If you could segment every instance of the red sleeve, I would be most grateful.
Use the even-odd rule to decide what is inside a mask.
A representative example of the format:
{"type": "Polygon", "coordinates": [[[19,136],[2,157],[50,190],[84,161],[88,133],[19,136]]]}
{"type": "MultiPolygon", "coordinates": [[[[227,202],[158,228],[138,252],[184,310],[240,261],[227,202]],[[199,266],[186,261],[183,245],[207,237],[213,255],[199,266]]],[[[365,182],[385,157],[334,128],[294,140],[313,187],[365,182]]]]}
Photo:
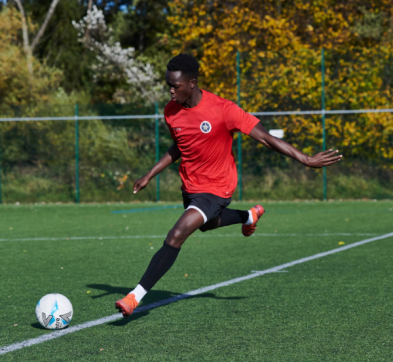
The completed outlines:
{"type": "Polygon", "coordinates": [[[241,132],[248,135],[255,126],[260,122],[259,119],[246,112],[232,102],[228,102],[224,107],[223,114],[227,129],[231,132],[241,132]]]}

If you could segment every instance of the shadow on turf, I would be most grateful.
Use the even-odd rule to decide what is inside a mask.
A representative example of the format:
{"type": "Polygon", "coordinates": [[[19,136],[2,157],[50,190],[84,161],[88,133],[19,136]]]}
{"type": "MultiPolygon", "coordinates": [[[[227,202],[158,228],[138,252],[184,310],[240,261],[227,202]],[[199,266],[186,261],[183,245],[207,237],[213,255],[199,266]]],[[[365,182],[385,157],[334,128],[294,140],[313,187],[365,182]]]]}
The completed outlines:
{"type": "Polygon", "coordinates": [[[43,327],[42,327],[40,323],[36,322],[37,323],[33,323],[30,325],[34,328],[44,330],[48,330],[46,329],[43,327]]]}
{"type": "MultiPolygon", "coordinates": [[[[36,322],[37,323],[33,323],[30,325],[34,328],[43,330],[48,331],[48,329],[44,328],[40,323],[36,322]]],[[[67,326],[62,329],[64,329],[68,328],[68,324],[67,326]]]]}
{"type": "MultiPolygon", "coordinates": [[[[88,284],[87,287],[96,289],[104,291],[102,294],[95,296],[90,297],[93,299],[99,298],[114,294],[126,295],[130,291],[130,287],[125,288],[123,287],[113,287],[109,285],[103,284],[88,284]]],[[[151,290],[146,296],[143,300],[143,305],[145,305],[169,298],[181,294],[168,291],[158,290],[151,290]]],[[[122,326],[127,324],[132,321],[136,320],[145,316],[149,314],[150,311],[145,311],[131,316],[130,318],[120,320],[108,323],[115,326],[122,326]]],[[[217,299],[234,300],[245,299],[245,297],[218,297],[213,293],[205,293],[189,297],[186,299],[201,298],[210,298],[217,299]]]]}

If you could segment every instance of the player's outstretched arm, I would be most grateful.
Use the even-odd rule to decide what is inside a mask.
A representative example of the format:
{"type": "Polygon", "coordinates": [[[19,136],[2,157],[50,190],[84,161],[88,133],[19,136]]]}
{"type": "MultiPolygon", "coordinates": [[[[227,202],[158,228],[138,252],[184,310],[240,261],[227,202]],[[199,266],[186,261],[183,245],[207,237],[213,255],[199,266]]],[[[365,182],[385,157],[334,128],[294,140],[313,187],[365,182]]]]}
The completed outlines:
{"type": "Polygon", "coordinates": [[[181,156],[180,151],[176,143],[174,143],[168,150],[164,155],[154,166],[146,175],[134,182],[133,192],[136,193],[145,188],[151,179],[153,178],[167,167],[178,160],[181,156]]]}
{"type": "Polygon", "coordinates": [[[309,156],[298,150],[294,147],[286,142],[269,134],[265,128],[259,123],[252,130],[248,135],[253,138],[268,147],[282,154],[293,158],[308,167],[319,168],[331,165],[341,160],[342,155],[337,155],[338,151],[335,151],[331,149],[323,152],[318,153],[313,156],[309,156]]]}

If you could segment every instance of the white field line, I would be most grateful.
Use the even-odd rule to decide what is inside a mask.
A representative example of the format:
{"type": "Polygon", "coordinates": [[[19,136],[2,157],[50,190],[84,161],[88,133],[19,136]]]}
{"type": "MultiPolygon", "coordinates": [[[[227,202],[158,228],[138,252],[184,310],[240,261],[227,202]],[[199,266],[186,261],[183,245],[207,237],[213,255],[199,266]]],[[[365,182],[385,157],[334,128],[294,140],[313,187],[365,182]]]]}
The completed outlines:
{"type": "MultiPolygon", "coordinates": [[[[393,232],[390,233],[353,243],[349,245],[313,255],[261,271],[255,271],[248,275],[212,285],[194,290],[186,293],[169,298],[137,308],[133,313],[139,313],[158,307],[173,303],[186,298],[197,295],[220,288],[270,273],[275,273],[295,265],[303,263],[353,248],[364,244],[383,239],[388,238],[393,236],[393,232]]],[[[27,340],[7,346],[0,347],[0,355],[34,345],[55,339],[60,337],[80,330],[120,319],[123,317],[118,313],[106,317],[91,321],[43,335],[39,337],[27,340]]]]}
{"type": "MultiPolygon", "coordinates": [[[[289,271],[285,270],[279,270],[281,271],[271,272],[274,273],[286,273],[289,271]]],[[[261,271],[253,270],[250,272],[255,273],[259,272],[261,271]]]]}
{"type": "MultiPolygon", "coordinates": [[[[73,237],[48,237],[26,238],[20,238],[0,239],[0,242],[13,241],[48,241],[71,240],[98,240],[121,239],[145,239],[158,238],[165,239],[167,235],[123,235],[121,236],[101,236],[73,237]]],[[[258,236],[273,237],[283,237],[306,236],[370,236],[377,235],[374,233],[257,233],[252,235],[252,237],[258,236]]],[[[238,237],[240,234],[203,234],[199,235],[194,235],[190,238],[206,238],[229,237],[238,237]]]]}

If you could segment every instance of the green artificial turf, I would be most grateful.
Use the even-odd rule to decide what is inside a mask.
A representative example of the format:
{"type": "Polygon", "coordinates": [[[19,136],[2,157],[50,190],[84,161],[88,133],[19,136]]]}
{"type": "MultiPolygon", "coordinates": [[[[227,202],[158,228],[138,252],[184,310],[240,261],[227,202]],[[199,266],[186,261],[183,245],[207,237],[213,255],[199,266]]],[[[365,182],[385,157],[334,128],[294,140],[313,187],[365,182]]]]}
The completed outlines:
{"type": "MultiPolygon", "coordinates": [[[[0,356],[3,361],[273,361],[393,361],[393,355],[393,236],[288,268],[286,272],[269,274],[218,289],[109,323],[86,329],[46,342],[0,356]]],[[[41,328],[35,318],[35,305],[44,294],[56,292],[66,295],[72,302],[74,309],[73,325],[115,314],[114,302],[132,289],[138,282],[153,255],[161,246],[166,234],[181,214],[182,208],[156,209],[170,204],[103,204],[99,205],[0,205],[0,347],[30,339],[51,332],[41,328]],[[113,210],[141,209],[137,212],[112,214],[113,210]]],[[[350,243],[393,232],[393,201],[355,201],[351,202],[273,202],[264,204],[266,211],[258,226],[257,233],[270,235],[243,238],[238,225],[203,233],[198,231],[185,243],[174,266],[144,299],[142,305],[265,269],[339,247],[338,242],[350,243]]],[[[232,203],[231,208],[249,209],[251,203],[232,203]]]]}

